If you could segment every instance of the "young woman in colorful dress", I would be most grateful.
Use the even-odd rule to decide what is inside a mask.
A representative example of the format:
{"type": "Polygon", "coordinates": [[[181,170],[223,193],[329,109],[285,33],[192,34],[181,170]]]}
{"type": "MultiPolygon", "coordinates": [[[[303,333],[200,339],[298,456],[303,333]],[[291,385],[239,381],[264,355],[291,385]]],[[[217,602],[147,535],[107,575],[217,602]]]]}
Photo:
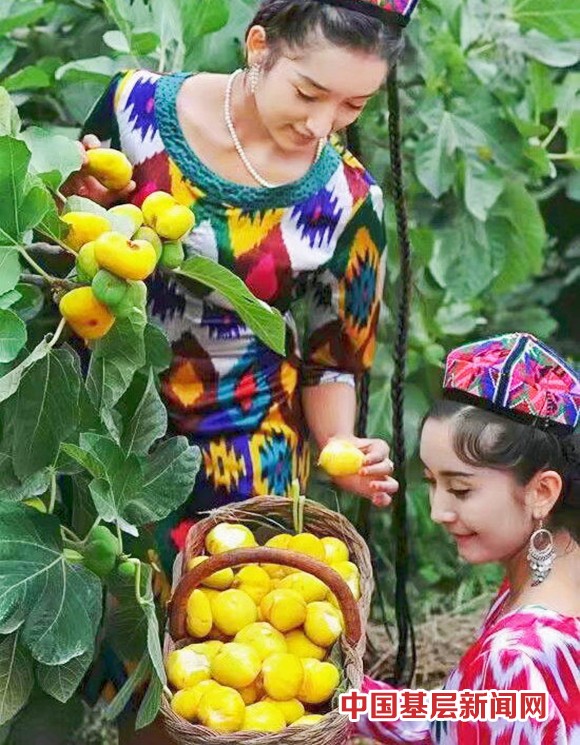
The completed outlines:
{"type": "MultiPolygon", "coordinates": [[[[305,493],[310,467],[309,432],[320,449],[334,437],[351,439],[366,453],[360,474],[335,480],[337,485],[385,507],[397,488],[387,442],[356,437],[357,383],[369,370],[373,360],[385,262],[382,190],[359,162],[330,138],[354,122],[383,83],[402,49],[402,30],[418,0],[263,0],[246,35],[247,69],[230,75],[177,73],[162,75],[139,69],[116,75],[84,125],[85,147],[108,145],[123,151],[134,165],[134,182],[122,196],[140,205],[150,192],[164,189],[193,210],[196,222],[185,251],[209,257],[241,277],[255,295],[284,313],[288,327],[286,356],[274,353],[234,314],[218,293],[195,294],[173,280],[157,277],[150,283],[149,316],[163,326],[173,346],[173,361],[162,382],[162,393],[169,412],[171,431],[185,435],[201,449],[202,465],[191,501],[155,528],[163,565],[167,571],[199,511],[262,494],[288,495],[295,479],[305,493]],[[291,303],[302,297],[308,302],[307,332],[301,347],[291,313],[291,303]]],[[[82,171],[72,177],[65,189],[109,206],[120,198],[82,171]]]]}
{"type": "MultiPolygon", "coordinates": [[[[580,377],[549,348],[529,334],[512,334],[457,348],[447,356],[443,399],[432,408],[422,427],[420,453],[429,487],[432,519],[444,527],[455,540],[461,557],[471,563],[502,562],[507,575],[476,639],[444,683],[445,691],[534,691],[547,695],[546,717],[512,721],[500,716],[495,720],[399,721],[371,721],[367,716],[358,723],[359,733],[384,743],[459,744],[575,745],[580,742],[580,435],[575,433],[580,417],[580,377]]],[[[389,690],[389,686],[366,678],[363,691],[389,690]]]]}

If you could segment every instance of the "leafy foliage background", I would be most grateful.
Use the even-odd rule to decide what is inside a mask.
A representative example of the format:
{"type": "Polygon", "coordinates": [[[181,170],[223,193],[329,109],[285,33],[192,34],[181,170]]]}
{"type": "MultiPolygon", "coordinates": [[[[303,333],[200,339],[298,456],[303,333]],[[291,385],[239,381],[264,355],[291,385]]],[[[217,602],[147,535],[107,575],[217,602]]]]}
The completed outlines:
{"type": "MultiPolygon", "coordinates": [[[[555,345],[575,365],[580,361],[580,162],[580,7],[577,0],[424,0],[409,30],[407,48],[399,72],[404,124],[405,171],[413,244],[414,288],[407,388],[407,430],[411,453],[417,444],[417,427],[432,398],[437,395],[445,353],[454,346],[478,337],[518,330],[529,330],[555,345]]],[[[41,130],[75,139],[79,125],[113,73],[140,65],[159,71],[184,70],[230,71],[243,63],[242,38],[257,4],[256,0],[19,0],[5,0],[0,6],[0,84],[10,93],[30,142],[43,137],[41,130]]],[[[458,562],[452,544],[430,520],[417,459],[409,464],[411,477],[410,520],[412,562],[411,598],[418,617],[428,610],[446,609],[486,589],[499,578],[498,567],[468,567],[458,562]]],[[[398,278],[398,258],[392,206],[387,198],[390,260],[378,354],[373,372],[370,433],[390,438],[389,382],[392,370],[391,351],[396,322],[395,302],[398,278]]],[[[381,93],[369,105],[358,126],[363,160],[390,196],[387,97],[381,93]]],[[[388,512],[372,512],[371,540],[384,595],[375,612],[392,619],[392,545],[388,512]]],[[[319,475],[313,479],[311,494],[357,519],[357,505],[345,495],[336,495],[319,475]]],[[[0,368],[10,361],[23,333],[21,325],[12,320],[11,334],[0,340],[0,368]]],[[[0,271],[0,295],[6,291],[17,268],[17,256],[6,251],[0,271]]],[[[38,465],[29,460],[32,449],[15,461],[19,481],[35,474],[38,465]]],[[[0,136],[14,129],[14,112],[0,105],[0,136]]],[[[52,320],[41,315],[29,329],[29,339],[41,339],[52,320]]],[[[45,373],[73,380],[72,362],[63,356],[61,367],[45,373]]],[[[42,197],[32,186],[19,197],[31,211],[42,197]]],[[[23,322],[38,298],[26,289],[20,317],[23,322]]],[[[49,179],[54,164],[49,160],[34,166],[49,179]]],[[[26,401],[21,398],[20,427],[26,426],[26,401]]],[[[11,649],[0,647],[0,657],[10,655],[11,649]]],[[[161,416],[152,390],[155,417],[161,416]]],[[[30,684],[23,671],[20,685],[30,684]]]]}

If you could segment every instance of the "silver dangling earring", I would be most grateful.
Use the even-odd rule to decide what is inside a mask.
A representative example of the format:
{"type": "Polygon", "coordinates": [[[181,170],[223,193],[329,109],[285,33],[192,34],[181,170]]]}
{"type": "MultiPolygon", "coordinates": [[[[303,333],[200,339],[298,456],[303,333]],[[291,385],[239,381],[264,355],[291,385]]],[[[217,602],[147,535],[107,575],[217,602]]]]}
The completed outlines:
{"type": "Polygon", "coordinates": [[[261,66],[257,63],[255,63],[250,66],[248,74],[249,78],[249,85],[252,95],[255,95],[258,85],[261,70],[261,66]]]}
{"type": "Polygon", "coordinates": [[[546,579],[552,568],[553,563],[556,556],[552,533],[547,529],[543,527],[543,522],[540,520],[540,526],[530,537],[529,547],[527,558],[530,565],[532,576],[532,586],[536,586],[542,583],[546,579]]]}

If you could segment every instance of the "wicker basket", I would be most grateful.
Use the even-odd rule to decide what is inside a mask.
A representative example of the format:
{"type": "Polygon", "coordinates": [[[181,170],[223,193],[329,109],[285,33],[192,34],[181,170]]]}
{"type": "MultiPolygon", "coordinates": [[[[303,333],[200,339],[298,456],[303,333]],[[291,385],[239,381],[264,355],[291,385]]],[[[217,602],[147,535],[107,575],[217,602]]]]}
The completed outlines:
{"type": "MultiPolygon", "coordinates": [[[[263,547],[236,550],[212,557],[189,572],[182,571],[191,558],[205,552],[205,536],[217,523],[228,522],[243,523],[252,528],[259,542],[280,530],[280,523],[291,533],[293,501],[277,497],[260,497],[216,509],[190,529],[183,554],[177,558],[174,576],[174,589],[169,608],[169,631],[165,639],[165,654],[188,643],[186,625],[186,604],[190,593],[206,577],[222,568],[257,562],[286,565],[311,573],[326,583],[335,594],[345,619],[345,631],[340,641],[344,664],[344,674],[349,688],[360,687],[363,675],[363,657],[366,641],[365,629],[373,590],[372,569],[367,545],[349,522],[342,516],[312,501],[304,501],[304,529],[316,535],[338,537],[348,545],[351,559],[360,569],[361,597],[357,603],[343,579],[328,566],[302,554],[263,547]]],[[[348,719],[336,711],[328,712],[319,723],[303,727],[290,727],[276,733],[236,732],[229,734],[220,734],[203,726],[190,723],[175,714],[165,699],[158,719],[165,737],[164,742],[180,745],[236,745],[244,743],[258,745],[345,745],[352,727],[348,719]]]]}

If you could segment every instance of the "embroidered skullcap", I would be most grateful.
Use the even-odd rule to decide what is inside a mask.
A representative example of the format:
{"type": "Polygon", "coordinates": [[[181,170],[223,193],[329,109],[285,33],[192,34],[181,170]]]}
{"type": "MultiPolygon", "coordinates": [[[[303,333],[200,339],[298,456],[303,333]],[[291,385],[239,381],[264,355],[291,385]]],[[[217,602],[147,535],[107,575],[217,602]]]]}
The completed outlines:
{"type": "Polygon", "coordinates": [[[458,347],[449,353],[446,362],[443,387],[445,397],[476,405],[561,435],[572,434],[580,418],[580,379],[578,373],[570,366],[552,349],[529,333],[511,333],[458,347]]]}

